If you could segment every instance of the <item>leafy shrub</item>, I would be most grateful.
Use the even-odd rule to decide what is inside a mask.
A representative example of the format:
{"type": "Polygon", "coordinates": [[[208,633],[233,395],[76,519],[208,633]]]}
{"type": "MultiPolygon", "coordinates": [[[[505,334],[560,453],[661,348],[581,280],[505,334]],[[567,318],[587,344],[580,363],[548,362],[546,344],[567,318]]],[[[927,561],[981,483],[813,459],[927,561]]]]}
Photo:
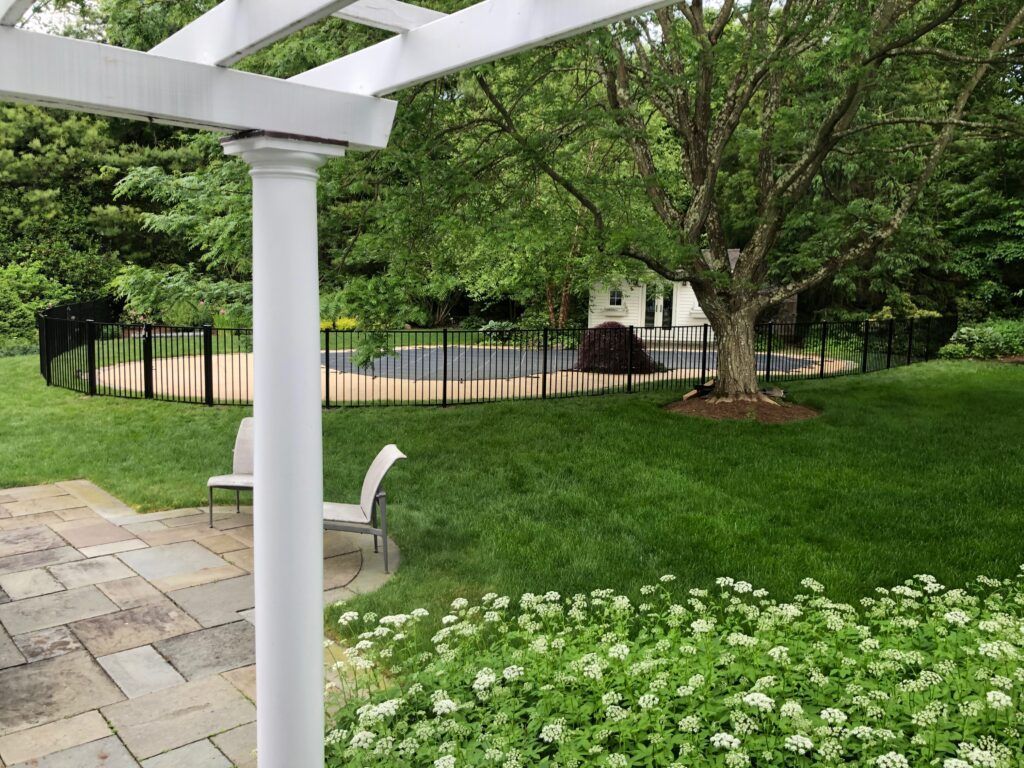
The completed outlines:
{"type": "Polygon", "coordinates": [[[38,344],[30,341],[21,339],[0,337],[0,358],[27,355],[34,355],[38,353],[38,344]]]}
{"type": "Polygon", "coordinates": [[[938,349],[938,356],[940,359],[953,360],[962,360],[966,359],[970,356],[968,347],[962,343],[950,343],[938,349]]]}
{"type": "Polygon", "coordinates": [[[508,321],[503,321],[491,320],[479,328],[480,332],[486,334],[485,343],[507,343],[515,337],[517,328],[515,323],[508,321]]]}
{"type": "Polygon", "coordinates": [[[130,321],[159,323],[177,326],[194,326],[217,323],[223,327],[251,327],[252,288],[250,283],[230,280],[217,280],[192,269],[175,266],[162,270],[130,265],[122,268],[111,284],[114,294],[125,302],[125,312],[130,321]]]}
{"type": "Polygon", "coordinates": [[[951,341],[966,348],[968,357],[987,359],[1009,356],[1024,355],[1024,320],[995,320],[982,324],[959,327],[951,341]]]}
{"type": "Polygon", "coordinates": [[[352,331],[359,329],[359,322],[357,318],[349,317],[337,317],[331,320],[323,320],[320,325],[321,330],[352,331]]]}
{"type": "Polygon", "coordinates": [[[35,343],[37,338],[35,314],[46,307],[71,299],[71,294],[67,287],[44,275],[38,264],[25,264],[12,263],[0,268],[0,338],[13,347],[23,348],[26,343],[35,343]]]}
{"type": "Polygon", "coordinates": [[[650,373],[662,371],[664,367],[657,363],[647,354],[643,341],[622,324],[615,322],[606,322],[585,331],[580,342],[577,367],[582,371],[602,373],[624,374],[629,371],[631,354],[633,373],[650,373]]]}
{"type": "Polygon", "coordinates": [[[490,321],[477,314],[469,314],[459,321],[458,327],[463,330],[479,330],[490,321]]]}
{"type": "Polygon", "coordinates": [[[852,765],[869,767],[1012,768],[1024,752],[1022,689],[1024,685],[1024,581],[980,578],[966,589],[947,589],[930,576],[922,575],[852,606],[830,600],[815,580],[802,581],[807,593],[781,603],[745,582],[722,577],[713,589],[675,590],[672,575],[641,589],[640,604],[606,589],[564,599],[556,593],[523,595],[517,603],[490,593],[475,604],[457,598],[430,643],[421,642],[427,611],[381,617],[346,612],[339,621],[345,635],[339,683],[332,683],[333,727],[326,736],[328,766],[525,767],[634,766],[793,766],[852,765]]]}

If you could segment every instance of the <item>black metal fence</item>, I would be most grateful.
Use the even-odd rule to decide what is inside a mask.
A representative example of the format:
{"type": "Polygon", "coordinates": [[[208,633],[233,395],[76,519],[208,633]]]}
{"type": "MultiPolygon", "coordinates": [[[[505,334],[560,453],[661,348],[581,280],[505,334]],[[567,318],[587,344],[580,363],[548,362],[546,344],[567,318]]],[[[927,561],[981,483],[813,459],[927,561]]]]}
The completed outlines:
{"type": "MultiPolygon", "coordinates": [[[[649,391],[695,385],[715,377],[718,353],[711,327],[703,326],[477,331],[391,331],[381,334],[332,330],[321,332],[322,394],[325,407],[379,404],[422,404],[443,405],[649,391]]],[[[252,329],[173,326],[114,322],[114,306],[104,313],[92,306],[74,305],[39,315],[40,371],[48,384],[89,394],[207,404],[249,405],[253,400],[252,329]],[[83,318],[88,309],[101,317],[83,318]]],[[[865,373],[929,360],[948,340],[957,326],[951,318],[870,322],[766,323],[757,328],[756,361],[759,376],[767,383],[865,373]]]]}

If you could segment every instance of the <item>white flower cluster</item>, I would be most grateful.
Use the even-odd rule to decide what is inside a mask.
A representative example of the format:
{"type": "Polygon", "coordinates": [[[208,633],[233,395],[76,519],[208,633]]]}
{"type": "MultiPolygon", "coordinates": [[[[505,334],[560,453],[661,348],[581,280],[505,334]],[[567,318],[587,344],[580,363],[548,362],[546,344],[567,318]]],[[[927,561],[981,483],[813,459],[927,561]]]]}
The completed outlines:
{"type": "Polygon", "coordinates": [[[538,764],[574,768],[649,764],[669,766],[718,765],[726,768],[859,765],[868,768],[1021,768],[1024,739],[1024,580],[979,579],[967,589],[950,589],[922,573],[901,585],[879,590],[856,607],[827,598],[824,586],[811,578],[801,582],[806,593],[781,603],[746,581],[723,577],[710,589],[679,590],[670,574],[641,589],[641,603],[605,588],[565,597],[554,591],[511,599],[491,592],[475,603],[461,596],[429,631],[424,609],[384,617],[347,611],[339,616],[338,680],[330,685],[332,724],[325,741],[328,767],[523,768],[538,764]]]}

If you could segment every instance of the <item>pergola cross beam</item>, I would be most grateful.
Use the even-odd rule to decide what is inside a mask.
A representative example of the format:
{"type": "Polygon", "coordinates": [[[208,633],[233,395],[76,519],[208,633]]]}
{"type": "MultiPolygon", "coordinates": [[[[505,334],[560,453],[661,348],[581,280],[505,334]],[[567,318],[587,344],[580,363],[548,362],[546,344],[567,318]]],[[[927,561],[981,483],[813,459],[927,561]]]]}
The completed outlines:
{"type": "Polygon", "coordinates": [[[397,33],[404,33],[446,17],[446,14],[399,0],[356,0],[358,1],[334,13],[335,17],[363,25],[397,33]]]}
{"type": "Polygon", "coordinates": [[[462,70],[573,36],[669,4],[666,0],[484,0],[456,13],[290,78],[294,82],[364,94],[381,96],[462,70]]]}
{"type": "Polygon", "coordinates": [[[397,104],[392,101],[306,86],[264,76],[207,65],[161,58],[147,53],[80,40],[0,26],[0,99],[29,102],[62,108],[225,132],[261,130],[316,138],[331,143],[345,143],[355,149],[377,149],[387,146],[397,104]]]}
{"type": "Polygon", "coordinates": [[[150,54],[211,65],[228,66],[286,36],[329,16],[337,10],[353,4],[355,0],[225,0],[151,49],[150,54]]]}

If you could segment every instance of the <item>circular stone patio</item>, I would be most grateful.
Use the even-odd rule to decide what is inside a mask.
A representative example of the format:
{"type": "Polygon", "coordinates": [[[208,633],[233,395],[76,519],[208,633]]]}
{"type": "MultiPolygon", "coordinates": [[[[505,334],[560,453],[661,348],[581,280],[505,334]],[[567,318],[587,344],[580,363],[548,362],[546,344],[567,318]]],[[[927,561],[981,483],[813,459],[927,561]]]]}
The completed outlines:
{"type": "MultiPolygon", "coordinates": [[[[0,491],[0,711],[0,766],[66,768],[102,765],[108,768],[172,768],[187,766],[255,768],[255,694],[252,523],[250,508],[237,515],[233,507],[215,507],[214,528],[208,528],[206,509],[191,508],[141,515],[88,481],[78,480],[0,491]]],[[[381,555],[374,553],[371,536],[325,531],[324,560],[325,606],[377,589],[387,580],[381,555]]],[[[325,672],[330,675],[335,659],[325,650],[325,672]]],[[[392,542],[392,571],[398,567],[399,552],[392,542]]]]}

